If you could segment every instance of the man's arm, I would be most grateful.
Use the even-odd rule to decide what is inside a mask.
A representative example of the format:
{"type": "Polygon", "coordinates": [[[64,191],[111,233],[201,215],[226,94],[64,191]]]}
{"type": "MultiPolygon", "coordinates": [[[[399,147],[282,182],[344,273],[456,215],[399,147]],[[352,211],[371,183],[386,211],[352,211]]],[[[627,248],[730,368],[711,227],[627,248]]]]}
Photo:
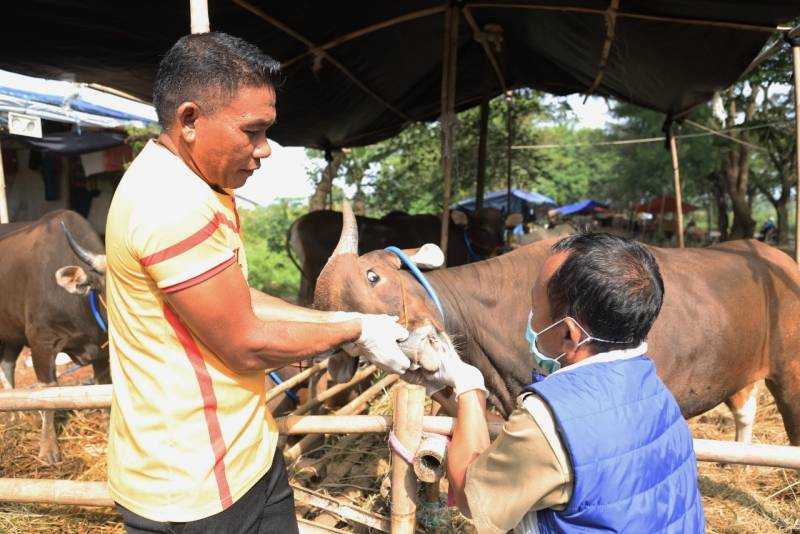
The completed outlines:
{"type": "Polygon", "coordinates": [[[268,313],[275,319],[265,321],[257,317],[253,309],[250,290],[239,268],[228,268],[197,284],[166,295],[167,302],[177,314],[201,340],[234,371],[245,372],[283,365],[334,349],[346,343],[354,342],[362,346],[375,363],[381,363],[381,358],[403,371],[410,364],[395,342],[407,333],[389,316],[365,316],[341,322],[317,322],[297,321],[296,316],[284,321],[276,310],[268,313]]]}
{"type": "Polygon", "coordinates": [[[338,322],[342,320],[340,315],[336,316],[336,312],[331,312],[319,311],[308,308],[295,305],[273,296],[264,293],[251,287],[249,288],[252,307],[256,317],[264,321],[276,320],[317,323],[338,322]]]}
{"type": "Polygon", "coordinates": [[[465,515],[469,516],[469,511],[464,491],[467,471],[469,467],[481,453],[489,447],[490,440],[486,415],[486,392],[477,388],[458,395],[457,402],[457,417],[450,445],[447,454],[447,473],[450,486],[453,490],[457,506],[465,515]]]}

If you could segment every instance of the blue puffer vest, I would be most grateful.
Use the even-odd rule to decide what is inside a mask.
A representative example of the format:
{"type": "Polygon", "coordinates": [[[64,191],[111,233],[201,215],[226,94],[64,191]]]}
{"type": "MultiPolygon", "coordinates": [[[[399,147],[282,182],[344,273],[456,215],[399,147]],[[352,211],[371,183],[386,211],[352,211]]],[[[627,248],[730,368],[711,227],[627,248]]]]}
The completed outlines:
{"type": "Polygon", "coordinates": [[[697,481],[697,469],[690,431],[674,398],[657,375],[654,364],[646,355],[633,358],[594,363],[559,372],[525,388],[538,394],[552,408],[558,432],[570,457],[574,478],[573,495],[565,510],[559,512],[550,509],[537,513],[540,533],[565,533],[595,531],[639,534],[660,532],[688,534],[704,532],[704,516],[697,481]]]}

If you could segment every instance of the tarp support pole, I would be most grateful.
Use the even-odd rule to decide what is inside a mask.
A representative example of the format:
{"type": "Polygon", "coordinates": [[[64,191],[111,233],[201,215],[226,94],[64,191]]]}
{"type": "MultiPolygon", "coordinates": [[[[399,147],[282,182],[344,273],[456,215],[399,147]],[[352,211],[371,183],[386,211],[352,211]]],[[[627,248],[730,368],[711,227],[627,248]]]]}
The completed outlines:
{"type": "Polygon", "coordinates": [[[190,0],[191,26],[191,33],[194,34],[210,32],[210,26],[207,0],[190,0]]]}
{"type": "Polygon", "coordinates": [[[796,35],[794,31],[786,37],[792,46],[793,66],[795,115],[796,139],[796,166],[795,170],[796,174],[796,218],[795,241],[795,260],[800,264],[800,35],[796,35]]]}
{"type": "Polygon", "coordinates": [[[506,95],[507,111],[507,187],[506,210],[506,215],[511,214],[511,203],[512,195],[511,191],[512,187],[512,162],[513,130],[513,97],[511,91],[507,91],[506,95]]]}
{"type": "Polygon", "coordinates": [[[485,192],[487,140],[489,112],[489,96],[485,94],[480,106],[479,129],[479,136],[475,201],[475,210],[482,209],[485,192]]]}
{"type": "Polygon", "coordinates": [[[9,222],[8,209],[7,202],[5,178],[3,165],[2,158],[2,148],[0,145],[0,224],[4,224],[9,222]]]}
{"type": "Polygon", "coordinates": [[[455,140],[455,98],[459,16],[459,8],[451,3],[445,13],[443,50],[441,100],[442,154],[443,176],[443,208],[441,230],[441,248],[447,261],[449,218],[449,212],[455,140]]]}
{"type": "Polygon", "coordinates": [[[668,134],[670,150],[671,154],[673,170],[676,208],[676,229],[678,240],[678,244],[679,248],[685,248],[684,237],[683,212],[682,205],[682,195],[680,177],[679,164],[676,140],[670,127],[668,134]]]}

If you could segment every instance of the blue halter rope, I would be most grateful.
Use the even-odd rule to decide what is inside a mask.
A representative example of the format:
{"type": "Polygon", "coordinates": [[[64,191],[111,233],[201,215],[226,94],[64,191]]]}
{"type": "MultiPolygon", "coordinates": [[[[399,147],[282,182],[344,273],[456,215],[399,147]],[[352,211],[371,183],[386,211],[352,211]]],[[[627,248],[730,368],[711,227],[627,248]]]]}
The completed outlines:
{"type": "MultiPolygon", "coordinates": [[[[297,394],[294,390],[290,388],[284,391],[284,394],[294,402],[298,404],[301,402],[297,394]]],[[[276,371],[272,371],[268,374],[270,379],[274,382],[276,386],[282,384],[283,381],[276,371]]]]}
{"type": "Polygon", "coordinates": [[[97,304],[97,296],[95,290],[91,289],[88,294],[88,300],[90,307],[92,313],[97,324],[104,333],[107,333],[108,329],[106,324],[102,316],[99,311],[97,304]]]}
{"type": "Polygon", "coordinates": [[[384,249],[386,251],[395,254],[400,260],[403,265],[405,265],[423,287],[430,298],[432,298],[443,319],[445,316],[442,305],[435,291],[428,281],[427,279],[417,266],[402,250],[394,246],[391,246],[384,249]]]}

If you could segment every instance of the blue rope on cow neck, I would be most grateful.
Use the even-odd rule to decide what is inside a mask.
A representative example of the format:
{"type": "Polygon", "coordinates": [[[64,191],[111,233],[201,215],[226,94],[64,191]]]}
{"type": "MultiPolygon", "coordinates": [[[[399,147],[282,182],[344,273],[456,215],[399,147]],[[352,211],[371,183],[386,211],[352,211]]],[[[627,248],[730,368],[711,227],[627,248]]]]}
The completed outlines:
{"type": "MultiPolygon", "coordinates": [[[[290,399],[297,404],[299,404],[300,400],[296,392],[292,389],[288,389],[283,393],[290,399]]],[[[275,384],[276,386],[281,384],[284,382],[277,373],[276,371],[272,371],[268,373],[268,374],[271,379],[275,384]]]]}
{"type": "Polygon", "coordinates": [[[470,262],[481,261],[483,258],[476,253],[472,247],[471,243],[468,237],[466,230],[465,229],[463,236],[466,247],[468,254],[468,258],[470,262]]]}
{"type": "Polygon", "coordinates": [[[403,265],[405,265],[423,287],[427,293],[429,297],[433,300],[443,319],[445,316],[441,303],[435,291],[428,281],[427,279],[417,266],[414,261],[409,258],[402,250],[394,246],[391,246],[384,249],[386,251],[395,254],[400,260],[403,265]]]}
{"type": "Polygon", "coordinates": [[[97,296],[94,289],[91,289],[88,294],[88,300],[90,307],[92,313],[96,322],[102,331],[106,333],[108,330],[107,326],[102,316],[99,311],[97,304],[97,296]]]}

